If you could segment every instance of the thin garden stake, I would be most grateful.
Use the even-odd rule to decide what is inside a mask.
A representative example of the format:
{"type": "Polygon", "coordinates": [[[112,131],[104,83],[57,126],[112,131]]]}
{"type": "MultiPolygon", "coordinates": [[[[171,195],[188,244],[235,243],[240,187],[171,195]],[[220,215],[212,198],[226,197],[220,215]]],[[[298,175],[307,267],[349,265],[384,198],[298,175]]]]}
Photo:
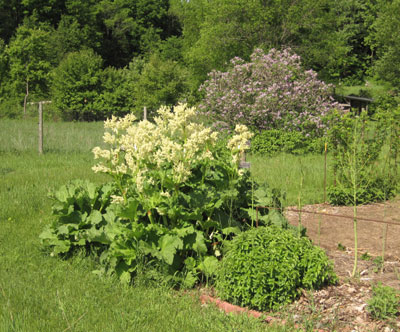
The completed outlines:
{"type": "Polygon", "coordinates": [[[358,144],[357,136],[358,116],[354,125],[353,140],[353,156],[352,154],[353,159],[351,163],[351,168],[350,172],[352,173],[351,176],[353,184],[353,214],[354,220],[353,218],[354,240],[354,265],[352,275],[354,278],[357,271],[358,257],[358,245],[357,222],[357,184],[358,178],[357,176],[358,168],[356,156],[357,151],[356,151],[358,144]]]}
{"type": "MultiPolygon", "coordinates": [[[[386,172],[386,167],[389,163],[387,178],[388,176],[388,178],[390,182],[392,177],[391,174],[390,160],[392,156],[393,136],[393,124],[391,121],[389,132],[390,130],[389,148],[388,152],[386,154],[383,172],[384,175],[386,172]]],[[[384,269],[385,254],[387,239],[388,228],[388,224],[386,224],[383,229],[382,244],[382,260],[381,273],[383,273],[384,269]]],[[[388,189],[386,185],[385,186],[385,202],[387,201],[388,197],[387,189],[388,189]]],[[[386,214],[386,203],[384,206],[383,216],[383,220],[385,220],[386,214]]]]}
{"type": "Polygon", "coordinates": [[[321,230],[322,216],[320,213],[318,216],[318,247],[320,244],[320,240],[321,230]]]}
{"type": "Polygon", "coordinates": [[[252,175],[251,178],[252,191],[251,202],[252,209],[251,220],[251,226],[253,229],[254,225],[254,213],[253,215],[254,211],[254,180],[252,175]]]}
{"type": "Polygon", "coordinates": [[[385,223],[383,231],[382,248],[382,261],[381,272],[382,274],[384,269],[385,253],[387,240],[388,228],[389,225],[385,223]]]}
{"type": "Polygon", "coordinates": [[[303,174],[301,170],[300,183],[300,189],[298,199],[298,207],[300,211],[298,215],[299,216],[298,221],[298,236],[301,237],[302,218],[301,211],[302,207],[301,202],[302,189],[303,183],[303,174]]]}
{"type": "Polygon", "coordinates": [[[39,102],[39,111],[38,109],[39,114],[38,115],[39,121],[38,126],[39,124],[38,133],[39,136],[38,141],[38,148],[39,154],[43,154],[43,107],[42,102],[39,102]]]}
{"type": "Polygon", "coordinates": [[[326,197],[327,178],[327,142],[325,142],[324,155],[324,200],[325,204],[327,202],[326,197]]]}

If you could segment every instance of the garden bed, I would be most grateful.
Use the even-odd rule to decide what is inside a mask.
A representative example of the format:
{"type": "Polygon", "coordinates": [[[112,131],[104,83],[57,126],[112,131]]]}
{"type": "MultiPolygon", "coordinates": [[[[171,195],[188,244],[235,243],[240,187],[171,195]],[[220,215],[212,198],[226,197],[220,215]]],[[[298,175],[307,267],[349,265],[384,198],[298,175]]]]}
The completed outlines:
{"type": "MultiPolygon", "coordinates": [[[[358,214],[359,218],[365,218],[395,222],[399,225],[388,224],[384,269],[383,273],[376,273],[380,266],[378,257],[382,255],[382,249],[385,224],[359,220],[358,225],[359,269],[360,281],[378,282],[380,281],[386,285],[400,290],[400,200],[394,200],[387,203],[378,203],[360,206],[358,208],[358,214]]],[[[318,215],[303,213],[301,217],[302,223],[307,229],[307,235],[312,239],[314,243],[321,246],[335,263],[335,270],[341,278],[349,277],[352,271],[354,259],[354,237],[352,220],[333,216],[321,215],[321,222],[320,235],[318,235],[318,215]]],[[[353,207],[337,207],[322,204],[303,206],[303,210],[333,214],[351,216],[353,207]]],[[[293,225],[298,225],[298,212],[287,212],[286,216],[293,225]]]]}
{"type": "MultiPolygon", "coordinates": [[[[343,331],[395,331],[400,330],[400,322],[392,323],[372,321],[366,310],[366,305],[371,296],[372,285],[381,282],[385,285],[400,290],[400,224],[399,216],[400,208],[400,200],[394,200],[389,202],[358,206],[358,217],[363,218],[399,222],[399,226],[390,224],[388,228],[384,264],[381,272],[382,241],[384,234],[385,224],[359,220],[358,225],[359,254],[357,278],[350,278],[354,262],[354,245],[353,224],[352,220],[333,216],[334,215],[352,215],[353,207],[336,207],[324,204],[304,206],[302,210],[333,214],[329,216],[325,215],[321,216],[320,234],[318,235],[319,215],[303,213],[301,217],[302,223],[307,229],[307,233],[314,243],[320,245],[334,262],[335,270],[340,279],[339,284],[313,293],[304,293],[302,297],[287,308],[296,323],[315,321],[315,327],[343,331]]],[[[298,213],[288,211],[285,215],[293,225],[298,225],[298,213]]]]}
{"type": "MultiPolygon", "coordinates": [[[[384,204],[380,203],[365,205],[358,207],[358,214],[360,218],[364,218],[397,222],[399,225],[389,225],[383,270],[379,258],[382,254],[382,241],[385,224],[359,220],[358,227],[359,248],[358,275],[354,278],[350,278],[354,262],[354,246],[353,223],[351,219],[337,217],[334,215],[341,215],[352,216],[352,207],[336,207],[325,204],[320,204],[304,206],[301,210],[331,214],[321,216],[320,234],[318,236],[318,228],[319,216],[315,214],[302,213],[302,223],[307,229],[307,233],[314,243],[320,245],[334,262],[335,270],[339,277],[339,283],[314,292],[304,291],[299,299],[286,307],[279,313],[264,313],[267,323],[280,323],[292,324],[307,330],[341,331],[345,332],[356,331],[400,331],[400,321],[381,321],[373,320],[366,309],[368,300],[372,297],[372,286],[379,282],[396,289],[400,290],[400,220],[398,221],[400,209],[400,200],[394,200],[384,204]]],[[[214,298],[213,302],[222,310],[229,312],[244,312],[243,310],[214,298]]],[[[287,211],[286,216],[293,225],[298,225],[298,212],[287,211]]],[[[202,295],[201,302],[210,302],[208,295],[202,295]]],[[[253,311],[244,311],[249,314],[253,311]]]]}

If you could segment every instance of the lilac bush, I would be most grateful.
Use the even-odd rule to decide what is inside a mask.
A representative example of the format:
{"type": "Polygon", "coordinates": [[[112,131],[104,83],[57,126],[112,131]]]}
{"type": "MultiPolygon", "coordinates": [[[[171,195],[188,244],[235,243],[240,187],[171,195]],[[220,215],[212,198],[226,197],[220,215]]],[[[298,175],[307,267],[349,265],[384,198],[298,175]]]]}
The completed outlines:
{"type": "Polygon", "coordinates": [[[317,79],[317,73],[312,70],[304,70],[301,65],[300,57],[287,49],[280,51],[272,48],[267,55],[260,49],[256,49],[252,55],[250,62],[246,62],[240,58],[236,57],[231,60],[232,66],[227,72],[213,71],[208,74],[209,78],[199,89],[206,94],[198,109],[204,114],[213,119],[216,123],[223,124],[230,129],[234,128],[237,123],[245,124],[254,130],[261,130],[278,128],[293,131],[300,131],[309,136],[320,136],[324,131],[325,127],[324,118],[331,110],[340,108],[331,96],[332,86],[317,79]]]}

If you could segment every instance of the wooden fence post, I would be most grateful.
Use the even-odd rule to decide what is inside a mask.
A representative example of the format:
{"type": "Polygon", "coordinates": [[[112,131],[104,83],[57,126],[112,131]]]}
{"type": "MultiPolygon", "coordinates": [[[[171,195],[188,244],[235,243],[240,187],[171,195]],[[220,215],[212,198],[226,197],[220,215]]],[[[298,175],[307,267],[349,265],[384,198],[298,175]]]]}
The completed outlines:
{"type": "Polygon", "coordinates": [[[42,101],[38,102],[29,102],[28,104],[32,105],[36,104],[40,105],[38,107],[38,148],[39,154],[43,154],[43,104],[49,104],[52,102],[50,101],[42,101]]]}

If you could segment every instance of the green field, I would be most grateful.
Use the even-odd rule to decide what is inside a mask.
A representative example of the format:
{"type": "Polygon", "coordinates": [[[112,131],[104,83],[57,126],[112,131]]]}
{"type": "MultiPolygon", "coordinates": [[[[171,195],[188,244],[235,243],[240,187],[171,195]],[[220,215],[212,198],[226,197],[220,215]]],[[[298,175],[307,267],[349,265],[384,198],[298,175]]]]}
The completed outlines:
{"type": "MultiPolygon", "coordinates": [[[[257,182],[266,183],[272,188],[279,188],[283,196],[282,203],[286,206],[298,205],[300,199],[301,205],[320,203],[324,202],[324,157],[321,155],[311,155],[297,156],[283,153],[276,156],[270,157],[262,157],[256,156],[250,157],[252,175],[257,182]]],[[[328,155],[327,162],[327,186],[333,181],[329,166],[330,159],[328,155]]]]}
{"type": "Polygon", "coordinates": [[[101,143],[102,123],[45,123],[44,155],[39,156],[37,152],[37,125],[36,121],[1,120],[0,122],[0,317],[0,331],[191,331],[292,331],[293,327],[274,328],[244,316],[226,316],[213,307],[202,307],[197,299],[198,291],[184,292],[171,290],[161,286],[138,284],[127,288],[112,278],[100,277],[92,273],[95,265],[94,259],[79,257],[67,260],[51,257],[42,249],[38,236],[43,229],[51,220],[51,201],[48,197],[48,193],[74,178],[87,179],[94,182],[104,181],[104,176],[94,174],[90,169],[94,162],[90,150],[97,144],[101,143]]]}

